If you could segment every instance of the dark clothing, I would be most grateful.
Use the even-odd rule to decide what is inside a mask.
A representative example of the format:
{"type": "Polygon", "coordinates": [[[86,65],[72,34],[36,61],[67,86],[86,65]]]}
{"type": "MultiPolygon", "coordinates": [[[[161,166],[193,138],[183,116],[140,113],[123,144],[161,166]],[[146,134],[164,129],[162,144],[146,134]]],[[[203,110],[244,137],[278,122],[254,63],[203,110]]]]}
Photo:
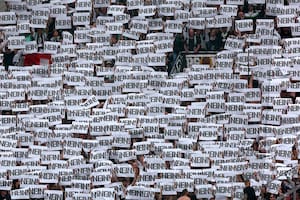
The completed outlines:
{"type": "Polygon", "coordinates": [[[187,42],[187,46],[189,51],[194,51],[194,47],[195,49],[200,43],[200,41],[198,41],[198,37],[195,35],[194,37],[188,38],[186,42],[187,42]]]}
{"type": "Polygon", "coordinates": [[[255,192],[253,188],[249,186],[250,187],[245,187],[244,190],[244,195],[248,197],[245,199],[250,200],[257,200],[257,198],[255,192]]]}
{"type": "Polygon", "coordinates": [[[262,194],[262,192],[260,196],[261,200],[268,200],[270,198],[270,194],[268,193],[262,194]]]}
{"type": "Polygon", "coordinates": [[[219,38],[217,37],[213,40],[210,39],[206,44],[206,47],[208,51],[216,51],[220,50],[221,46],[221,42],[219,38]]]}
{"type": "Polygon", "coordinates": [[[10,194],[7,193],[5,196],[0,195],[0,200],[11,200],[11,198],[10,194]]]}
{"type": "Polygon", "coordinates": [[[174,43],[173,48],[173,52],[177,54],[181,52],[182,51],[184,51],[184,41],[182,35],[176,35],[175,39],[173,45],[174,43]]]}
{"type": "Polygon", "coordinates": [[[229,32],[222,32],[220,33],[221,43],[220,41],[221,45],[221,49],[225,49],[224,48],[226,41],[226,40],[230,34],[229,32]]]}
{"type": "Polygon", "coordinates": [[[7,51],[9,52],[4,52],[3,62],[3,66],[4,65],[6,70],[8,70],[8,66],[14,65],[13,64],[13,58],[15,55],[14,51],[7,51]]]}
{"type": "Polygon", "coordinates": [[[178,56],[180,52],[184,51],[184,40],[182,35],[181,34],[177,34],[174,40],[173,45],[173,53],[171,54],[169,54],[168,59],[169,60],[168,65],[168,74],[170,74],[178,56]]]}
{"type": "Polygon", "coordinates": [[[44,40],[45,40],[43,36],[44,35],[37,35],[37,43],[39,53],[41,49],[42,51],[44,44],[44,40]]]}
{"type": "Polygon", "coordinates": [[[282,39],[283,38],[291,38],[292,37],[291,28],[289,27],[282,27],[284,28],[280,28],[279,33],[282,39]]]}

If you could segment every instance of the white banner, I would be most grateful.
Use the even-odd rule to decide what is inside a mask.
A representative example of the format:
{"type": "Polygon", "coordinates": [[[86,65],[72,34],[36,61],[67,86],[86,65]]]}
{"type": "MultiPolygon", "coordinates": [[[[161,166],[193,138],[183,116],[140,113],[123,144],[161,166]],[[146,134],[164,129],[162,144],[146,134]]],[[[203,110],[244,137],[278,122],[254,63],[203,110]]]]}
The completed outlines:
{"type": "Polygon", "coordinates": [[[164,28],[164,32],[169,33],[182,33],[183,29],[183,27],[184,27],[182,22],[178,20],[166,20],[164,28]]]}
{"type": "Polygon", "coordinates": [[[232,16],[230,17],[236,16],[238,9],[237,5],[220,5],[220,14],[223,15],[232,16]]]}
{"type": "Polygon", "coordinates": [[[55,28],[58,29],[71,29],[72,27],[72,21],[71,16],[62,16],[55,19],[55,28]]]}
{"type": "Polygon", "coordinates": [[[139,16],[142,16],[147,17],[155,15],[156,10],[156,6],[151,5],[149,6],[143,6],[139,7],[139,16]]]}
{"type": "Polygon", "coordinates": [[[188,23],[190,28],[196,29],[199,30],[204,30],[205,28],[206,22],[205,18],[189,18],[188,23]]]}
{"type": "Polygon", "coordinates": [[[22,23],[18,23],[17,26],[17,30],[19,34],[28,33],[30,33],[30,23],[28,22],[20,22],[22,23]]]}
{"type": "Polygon", "coordinates": [[[90,13],[88,12],[82,12],[78,13],[74,13],[73,16],[73,25],[76,26],[85,25],[89,25],[90,23],[90,13]]]}
{"type": "Polygon", "coordinates": [[[243,20],[235,20],[235,27],[236,31],[242,32],[253,31],[253,20],[251,19],[247,19],[243,20]]]}
{"type": "Polygon", "coordinates": [[[291,27],[295,22],[295,15],[281,15],[277,16],[277,27],[291,27]]]}
{"type": "Polygon", "coordinates": [[[24,49],[25,47],[25,36],[10,36],[8,39],[8,48],[13,50],[14,49],[24,49]]]}
{"type": "Polygon", "coordinates": [[[10,25],[15,24],[16,24],[17,19],[16,17],[16,13],[14,12],[0,12],[0,25],[7,25],[12,24],[10,25]]]}
{"type": "Polygon", "coordinates": [[[92,9],[92,1],[88,0],[76,0],[75,6],[75,10],[78,11],[85,11],[90,12],[92,9]]]}

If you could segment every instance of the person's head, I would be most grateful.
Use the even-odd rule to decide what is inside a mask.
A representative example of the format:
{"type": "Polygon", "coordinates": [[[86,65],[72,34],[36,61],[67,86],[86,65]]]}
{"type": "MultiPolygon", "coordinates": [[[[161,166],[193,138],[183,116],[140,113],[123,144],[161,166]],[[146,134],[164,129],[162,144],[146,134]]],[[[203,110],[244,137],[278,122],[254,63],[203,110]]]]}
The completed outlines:
{"type": "Polygon", "coordinates": [[[188,196],[189,194],[188,190],[186,189],[184,189],[181,194],[181,196],[188,196]]]}
{"type": "Polygon", "coordinates": [[[238,14],[238,18],[240,19],[244,19],[244,12],[243,11],[239,11],[238,14]]]}
{"type": "Polygon", "coordinates": [[[210,33],[210,37],[216,37],[217,33],[216,29],[211,29],[210,33]]]}
{"type": "Polygon", "coordinates": [[[19,179],[14,179],[13,182],[13,187],[16,188],[20,188],[20,183],[19,179]]]}
{"type": "Polygon", "coordinates": [[[281,29],[283,34],[289,34],[290,32],[290,28],[288,27],[284,27],[281,29]]]}
{"type": "Polygon", "coordinates": [[[254,141],[252,146],[254,151],[258,151],[259,145],[257,141],[254,141]]]}
{"type": "Polygon", "coordinates": [[[105,67],[113,67],[114,65],[114,61],[113,60],[109,60],[105,62],[105,67]]]}
{"type": "Polygon", "coordinates": [[[245,186],[248,187],[250,187],[250,180],[246,180],[245,182],[245,186]]]}
{"type": "Polygon", "coordinates": [[[58,37],[59,36],[59,32],[56,30],[54,30],[53,33],[53,37],[58,37]]]}
{"type": "Polygon", "coordinates": [[[117,35],[113,34],[112,36],[111,34],[111,38],[110,41],[111,45],[113,45],[117,43],[118,42],[117,35]]]}
{"type": "Polygon", "coordinates": [[[170,169],[171,165],[170,166],[170,161],[165,161],[165,165],[167,169],[170,169]]]}
{"type": "Polygon", "coordinates": [[[204,31],[200,29],[197,29],[195,33],[197,34],[195,35],[200,35],[204,33],[204,31]]]}
{"type": "Polygon", "coordinates": [[[124,187],[128,187],[130,185],[131,181],[132,180],[128,177],[124,178],[122,178],[122,182],[124,187]]]}
{"type": "Polygon", "coordinates": [[[144,163],[144,156],[142,155],[138,155],[137,158],[138,161],[142,163],[144,163]]]}
{"type": "Polygon", "coordinates": [[[228,30],[228,28],[226,27],[222,27],[221,30],[221,32],[226,33],[228,30]]]}
{"type": "Polygon", "coordinates": [[[190,192],[189,195],[190,200],[197,200],[197,198],[194,192],[190,192]]]}
{"type": "Polygon", "coordinates": [[[1,190],[0,194],[3,198],[4,197],[6,196],[8,192],[4,190],[1,190]]]}
{"type": "Polygon", "coordinates": [[[102,7],[98,10],[103,14],[107,14],[107,7],[102,7]]]}
{"type": "Polygon", "coordinates": [[[183,34],[181,33],[177,33],[176,36],[177,39],[182,39],[183,38],[183,34]]]}
{"type": "Polygon", "coordinates": [[[266,185],[263,184],[261,187],[261,193],[265,194],[267,191],[266,185]]]}
{"type": "Polygon", "coordinates": [[[254,6],[250,4],[248,6],[248,11],[250,12],[254,11],[254,6]]]}
{"type": "Polygon", "coordinates": [[[43,29],[39,28],[38,28],[36,32],[39,34],[42,34],[43,33],[43,29]]]}
{"type": "Polygon", "coordinates": [[[195,32],[194,29],[190,28],[189,31],[189,35],[190,37],[194,37],[195,32]]]}
{"type": "Polygon", "coordinates": [[[270,194],[270,198],[268,199],[272,200],[275,200],[277,198],[275,194],[270,194]]]}

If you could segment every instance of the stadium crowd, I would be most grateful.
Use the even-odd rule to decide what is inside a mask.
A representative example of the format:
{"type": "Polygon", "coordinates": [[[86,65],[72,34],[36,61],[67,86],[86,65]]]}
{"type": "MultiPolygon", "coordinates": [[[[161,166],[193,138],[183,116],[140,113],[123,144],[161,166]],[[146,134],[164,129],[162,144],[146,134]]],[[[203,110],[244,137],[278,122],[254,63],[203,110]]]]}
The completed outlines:
{"type": "MultiPolygon", "coordinates": [[[[299,115],[300,107],[299,90],[299,56],[300,42],[297,30],[299,2],[276,0],[257,1],[213,0],[110,0],[47,0],[6,0],[6,12],[0,12],[0,61],[1,66],[0,95],[1,122],[0,133],[0,200],[21,199],[67,199],[71,200],[110,199],[160,199],[164,200],[215,199],[255,199],[268,200],[283,196],[288,200],[294,197],[289,191],[299,185],[299,115]],[[190,64],[179,74],[170,74],[179,55],[197,55],[208,51],[216,51],[212,65],[196,63],[190,64]]],[[[300,199],[298,191],[295,198],[300,199]]]]}

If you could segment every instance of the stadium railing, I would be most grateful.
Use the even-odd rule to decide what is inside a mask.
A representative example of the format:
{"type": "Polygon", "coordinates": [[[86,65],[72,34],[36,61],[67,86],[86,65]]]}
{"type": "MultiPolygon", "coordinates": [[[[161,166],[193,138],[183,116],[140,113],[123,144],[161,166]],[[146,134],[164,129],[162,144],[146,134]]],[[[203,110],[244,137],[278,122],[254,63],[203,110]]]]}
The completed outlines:
{"type": "Polygon", "coordinates": [[[214,60],[214,58],[218,52],[219,51],[201,51],[197,53],[191,52],[180,52],[176,60],[174,65],[173,65],[171,70],[170,73],[172,75],[183,71],[183,69],[193,65],[194,64],[210,64],[212,67],[214,60]],[[204,58],[209,58],[209,60],[207,59],[204,58]]]}

